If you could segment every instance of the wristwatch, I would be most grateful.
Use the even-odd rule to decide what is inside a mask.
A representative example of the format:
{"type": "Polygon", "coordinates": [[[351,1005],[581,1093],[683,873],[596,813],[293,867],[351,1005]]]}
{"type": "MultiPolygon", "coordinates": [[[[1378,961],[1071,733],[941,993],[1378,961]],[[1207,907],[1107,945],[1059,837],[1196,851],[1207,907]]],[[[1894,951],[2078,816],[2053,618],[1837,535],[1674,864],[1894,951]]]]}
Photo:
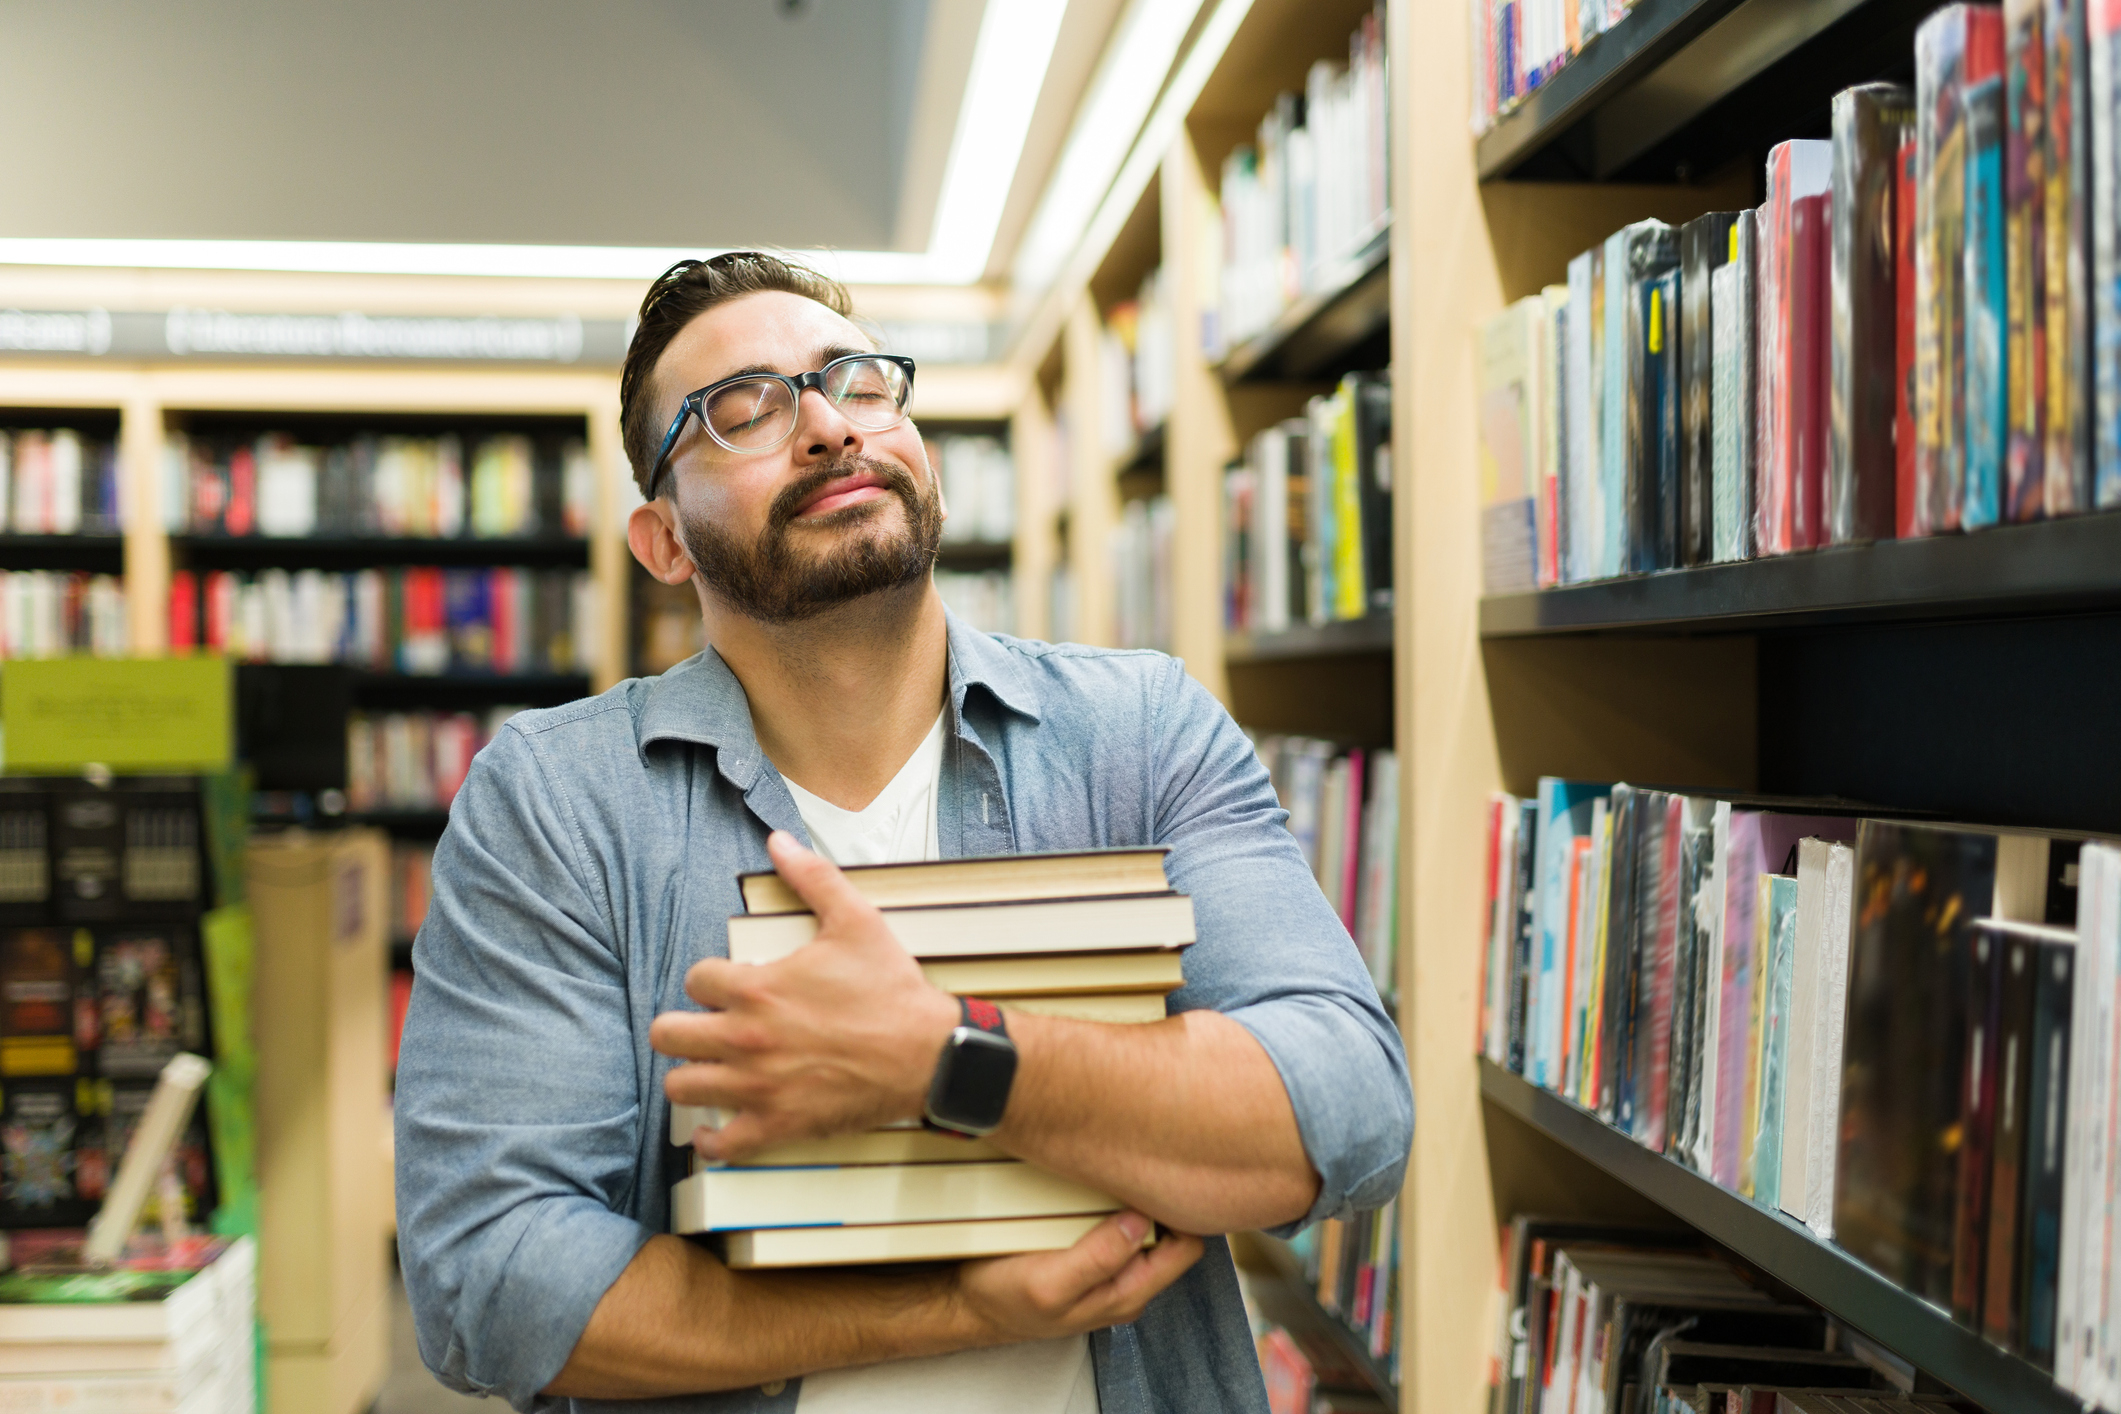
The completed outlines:
{"type": "Polygon", "coordinates": [[[960,1022],[944,1043],[929,1090],[923,1120],[927,1128],[969,1137],[983,1137],[998,1128],[1005,1112],[1019,1057],[998,1007],[980,998],[960,997],[960,1022]]]}

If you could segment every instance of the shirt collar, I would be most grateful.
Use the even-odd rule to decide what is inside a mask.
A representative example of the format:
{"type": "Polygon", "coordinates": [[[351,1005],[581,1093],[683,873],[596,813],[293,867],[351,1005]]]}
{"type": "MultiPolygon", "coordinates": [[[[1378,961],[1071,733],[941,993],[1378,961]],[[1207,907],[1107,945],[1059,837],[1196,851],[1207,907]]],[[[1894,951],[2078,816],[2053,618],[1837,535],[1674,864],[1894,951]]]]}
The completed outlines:
{"type": "MultiPolygon", "coordinates": [[[[747,695],[731,670],[711,647],[662,674],[649,688],[639,720],[638,745],[643,752],[656,741],[673,740],[715,747],[721,773],[742,789],[756,778],[763,754],[754,735],[747,695]]],[[[947,611],[950,689],[957,715],[961,720],[969,688],[979,686],[1005,708],[1037,722],[1041,704],[1033,683],[1014,653],[988,635],[971,628],[947,611]]]]}

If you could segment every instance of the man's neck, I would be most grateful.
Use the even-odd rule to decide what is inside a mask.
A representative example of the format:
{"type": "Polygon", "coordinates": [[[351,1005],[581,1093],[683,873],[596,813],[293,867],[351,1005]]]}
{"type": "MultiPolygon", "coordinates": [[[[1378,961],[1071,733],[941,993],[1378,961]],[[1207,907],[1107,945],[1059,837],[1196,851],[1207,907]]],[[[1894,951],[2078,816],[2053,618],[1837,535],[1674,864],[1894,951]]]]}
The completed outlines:
{"type": "Polygon", "coordinates": [[[948,678],[947,628],[942,603],[931,582],[924,580],[914,586],[870,595],[796,624],[766,624],[733,612],[711,594],[702,594],[707,639],[744,687],[759,745],[782,775],[832,804],[855,811],[867,806],[896,774],[930,731],[944,703],[948,678]]]}

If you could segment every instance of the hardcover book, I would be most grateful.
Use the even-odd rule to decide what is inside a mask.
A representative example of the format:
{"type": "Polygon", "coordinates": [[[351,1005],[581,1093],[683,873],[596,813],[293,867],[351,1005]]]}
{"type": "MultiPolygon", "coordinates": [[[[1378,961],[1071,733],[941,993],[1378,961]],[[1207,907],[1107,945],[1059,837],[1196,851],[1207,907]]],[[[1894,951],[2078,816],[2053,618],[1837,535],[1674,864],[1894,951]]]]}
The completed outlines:
{"type": "Polygon", "coordinates": [[[1732,260],[1732,231],[1739,213],[1714,211],[1680,226],[1679,321],[1680,392],[1679,549],[1677,562],[1688,567],[1716,560],[1714,533],[1716,421],[1720,406],[1715,392],[1719,332],[1714,303],[1717,275],[1732,260]]]}
{"type": "Polygon", "coordinates": [[[1757,354],[1756,212],[1740,211],[1731,229],[1728,261],[1710,275],[1714,326],[1712,341],[1714,393],[1712,491],[1714,560],[1723,562],[1750,558],[1754,551],[1754,492],[1756,477],[1757,354]]]}
{"type": "Polygon", "coordinates": [[[2042,239],[2045,310],[2046,397],[2043,491],[2046,515],[2051,518],[2083,512],[2095,504],[2093,492],[2091,262],[2090,94],[2086,0],[2041,0],[2040,32],[2045,49],[2045,86],[2042,239]]]}
{"type": "Polygon", "coordinates": [[[1984,7],[1961,3],[1947,6],[1925,18],[1916,33],[1917,187],[1915,352],[1916,392],[1915,535],[1935,534],[1960,529],[1966,484],[1967,249],[1970,174],[1967,94],[1970,84],[1970,50],[1978,46],[1984,7]]]}
{"type": "Polygon", "coordinates": [[[1902,139],[1913,118],[1913,92],[1896,84],[1868,84],[1845,89],[1833,98],[1830,373],[1831,377],[1827,471],[1827,543],[1843,544],[1889,538],[1894,535],[1897,305],[1894,200],[1902,139]]]}
{"type": "Polygon", "coordinates": [[[1965,351],[1965,483],[1961,524],[1970,530],[1996,524],[2000,519],[2008,427],[2005,352],[2007,297],[2003,173],[2005,104],[2001,11],[1984,5],[1970,14],[1965,62],[1967,193],[1965,351]]]}
{"type": "MultiPolygon", "coordinates": [[[[1166,892],[1170,888],[1162,866],[1168,847],[1154,846],[848,867],[843,873],[867,899],[880,907],[904,907],[1166,892]]],[[[809,907],[775,872],[761,871],[738,876],[747,914],[807,913],[809,907]]]]}
{"type": "Polygon", "coordinates": [[[1824,385],[1821,341],[1826,284],[1822,218],[1831,180],[1831,142],[1793,139],[1770,151],[1758,251],[1759,309],[1759,362],[1755,508],[1757,553],[1782,554],[1815,544],[1816,519],[1806,519],[1819,501],[1806,502],[1808,477],[1823,477],[1823,465],[1814,466],[1806,457],[1824,454],[1817,423],[1819,395],[1824,385]]]}
{"type": "Polygon", "coordinates": [[[2048,157],[2046,71],[2047,49],[2042,31],[2044,0],[2007,0],[2003,7],[2005,50],[2005,135],[2003,165],[2007,329],[2005,358],[2007,411],[2004,514],[2011,521],[2037,520],[2047,514],[2044,484],[2047,396],[2045,214],[2048,157]]]}

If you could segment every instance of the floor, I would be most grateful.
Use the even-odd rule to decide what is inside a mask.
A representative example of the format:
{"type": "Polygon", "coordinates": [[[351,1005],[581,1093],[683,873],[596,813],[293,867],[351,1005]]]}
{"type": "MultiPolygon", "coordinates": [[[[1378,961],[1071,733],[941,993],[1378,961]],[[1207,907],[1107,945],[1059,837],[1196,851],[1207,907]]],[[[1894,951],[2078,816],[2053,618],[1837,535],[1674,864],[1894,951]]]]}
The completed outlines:
{"type": "Polygon", "coordinates": [[[416,1346],[411,1313],[401,1282],[393,1274],[391,1296],[391,1372],[370,1414],[463,1414],[474,1409],[490,1414],[506,1405],[459,1395],[440,1384],[422,1365],[416,1346]]]}

